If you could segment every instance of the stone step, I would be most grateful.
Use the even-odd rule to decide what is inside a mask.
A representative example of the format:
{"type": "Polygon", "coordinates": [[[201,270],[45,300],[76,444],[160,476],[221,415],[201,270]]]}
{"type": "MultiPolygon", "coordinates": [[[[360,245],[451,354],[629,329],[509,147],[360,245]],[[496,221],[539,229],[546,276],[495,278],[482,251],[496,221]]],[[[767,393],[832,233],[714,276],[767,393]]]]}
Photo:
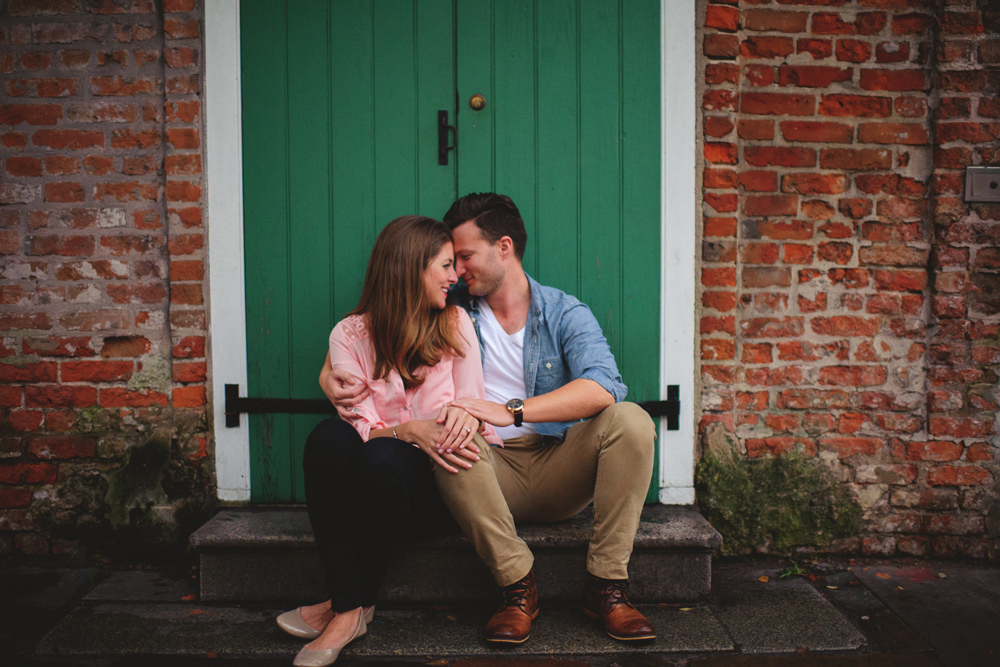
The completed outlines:
{"type": "MultiPolygon", "coordinates": [[[[224,509],[191,536],[191,543],[199,555],[201,600],[212,601],[295,603],[323,599],[325,595],[323,572],[306,511],[301,506],[224,509]]],[[[644,508],[629,568],[631,580],[630,597],[636,602],[690,602],[705,598],[711,591],[711,554],[721,543],[721,536],[697,511],[685,507],[650,505],[644,508]]],[[[380,595],[380,603],[408,604],[466,602],[496,599],[496,586],[464,535],[426,538],[409,544],[387,573],[380,595]]],[[[584,579],[586,556],[593,511],[589,508],[573,519],[553,524],[518,526],[519,533],[535,555],[535,571],[542,597],[552,600],[578,600],[584,579]]]]}

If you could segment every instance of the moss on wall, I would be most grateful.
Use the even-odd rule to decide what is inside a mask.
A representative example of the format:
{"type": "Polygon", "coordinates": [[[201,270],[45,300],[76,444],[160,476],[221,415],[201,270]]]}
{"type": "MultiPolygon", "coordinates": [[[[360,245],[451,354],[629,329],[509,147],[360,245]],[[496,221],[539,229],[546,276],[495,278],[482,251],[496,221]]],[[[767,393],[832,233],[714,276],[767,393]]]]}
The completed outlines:
{"type": "Polygon", "coordinates": [[[116,557],[184,550],[187,546],[187,535],[208,517],[215,503],[210,479],[197,463],[187,459],[180,445],[180,437],[190,437],[188,432],[180,434],[168,428],[156,428],[150,434],[124,433],[107,441],[119,461],[62,466],[59,483],[40,488],[35,495],[32,512],[39,526],[50,536],[79,545],[86,551],[116,557]]]}
{"type": "Polygon", "coordinates": [[[849,490],[842,485],[831,470],[820,461],[795,454],[777,458],[747,459],[730,440],[716,440],[696,467],[696,487],[700,508],[708,520],[723,535],[722,553],[728,555],[743,554],[755,551],[771,553],[788,553],[800,547],[824,547],[836,539],[855,535],[859,528],[862,509],[849,490]]]}

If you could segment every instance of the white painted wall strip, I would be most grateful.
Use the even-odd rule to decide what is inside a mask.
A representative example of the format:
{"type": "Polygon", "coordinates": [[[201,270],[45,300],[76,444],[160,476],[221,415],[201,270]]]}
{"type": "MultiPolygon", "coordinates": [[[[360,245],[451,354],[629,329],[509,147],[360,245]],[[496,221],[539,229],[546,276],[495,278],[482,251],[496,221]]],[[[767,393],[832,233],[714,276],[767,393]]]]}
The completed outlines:
{"type": "Polygon", "coordinates": [[[661,81],[662,139],[661,172],[662,183],[661,288],[661,392],[669,384],[680,384],[680,431],[665,431],[665,419],[661,427],[660,458],[660,502],[666,504],[690,504],[694,502],[694,427],[696,251],[696,135],[696,29],[694,1],[661,0],[661,81]]]}
{"type": "Polygon", "coordinates": [[[210,325],[208,353],[214,425],[218,494],[219,500],[246,501],[250,500],[250,475],[249,428],[244,414],[239,428],[226,428],[224,411],[224,384],[238,384],[242,395],[247,395],[247,369],[243,245],[239,6],[239,0],[212,0],[206,3],[205,32],[205,121],[208,209],[209,321],[210,325]]]}

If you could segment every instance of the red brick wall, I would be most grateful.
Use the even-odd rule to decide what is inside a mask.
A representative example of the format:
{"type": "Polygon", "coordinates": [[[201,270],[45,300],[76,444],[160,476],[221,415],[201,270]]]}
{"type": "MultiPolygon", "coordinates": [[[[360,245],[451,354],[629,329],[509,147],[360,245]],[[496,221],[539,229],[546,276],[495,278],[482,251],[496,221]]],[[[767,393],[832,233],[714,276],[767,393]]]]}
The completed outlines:
{"type": "Polygon", "coordinates": [[[871,554],[996,555],[998,512],[997,417],[1000,303],[1000,206],[962,202],[964,166],[1000,164],[1000,4],[984,0],[712,0],[700,6],[702,57],[703,200],[700,313],[702,433],[723,427],[749,457],[778,456],[794,449],[825,460],[852,488],[866,511],[865,533],[834,548],[871,554]]]}
{"type": "MultiPolygon", "coordinates": [[[[90,471],[108,475],[128,460],[131,449],[142,444],[154,428],[168,428],[173,437],[173,463],[190,467],[203,482],[211,472],[198,470],[207,457],[203,218],[201,73],[202,27],[200,3],[187,0],[8,0],[0,3],[0,272],[0,552],[49,553],[77,549],[76,539],[38,521],[42,506],[75,502],[64,492],[90,471]]],[[[98,504],[89,510],[96,522],[105,521],[104,488],[90,493],[98,504]]],[[[153,495],[157,505],[170,504],[172,498],[153,495]]]]}

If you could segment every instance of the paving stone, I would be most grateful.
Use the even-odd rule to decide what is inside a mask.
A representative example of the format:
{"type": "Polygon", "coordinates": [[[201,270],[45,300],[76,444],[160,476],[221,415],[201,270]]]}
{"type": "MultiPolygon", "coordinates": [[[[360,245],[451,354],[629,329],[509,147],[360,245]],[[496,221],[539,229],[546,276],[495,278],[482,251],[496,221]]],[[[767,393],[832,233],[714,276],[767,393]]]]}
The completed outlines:
{"type": "Polygon", "coordinates": [[[163,602],[180,602],[187,596],[196,596],[197,588],[193,581],[162,572],[150,571],[122,571],[114,573],[88,593],[83,599],[90,601],[134,601],[163,602]]]}
{"type": "Polygon", "coordinates": [[[76,598],[99,578],[101,572],[94,568],[61,568],[14,567],[0,569],[0,654],[4,659],[25,653],[44,631],[56,621],[58,612],[76,598]]]}
{"type": "Polygon", "coordinates": [[[825,590],[825,596],[841,609],[849,620],[872,638],[881,650],[890,653],[923,652],[932,651],[933,647],[887,607],[849,571],[841,571],[819,579],[817,583],[825,590]]]}
{"type": "Polygon", "coordinates": [[[929,654],[866,654],[862,655],[783,656],[749,656],[741,655],[713,657],[694,660],[688,663],[688,667],[941,667],[941,663],[929,654]]]}
{"type": "Polygon", "coordinates": [[[994,568],[936,564],[928,564],[914,567],[883,566],[855,567],[851,571],[886,605],[932,645],[941,661],[949,667],[976,667],[980,665],[994,667],[1000,663],[1000,569],[994,568]]]}
{"type": "Polygon", "coordinates": [[[746,567],[716,569],[715,574],[717,595],[713,599],[719,619],[727,629],[739,649],[746,653],[779,653],[799,650],[820,651],[853,650],[866,644],[864,636],[806,581],[798,577],[778,578],[776,570],[746,567]],[[766,584],[758,580],[759,576],[769,576],[766,584]]]}
{"type": "MultiPolygon", "coordinates": [[[[450,608],[437,611],[413,610],[379,610],[366,636],[348,647],[343,654],[364,657],[522,655],[556,655],[607,654],[637,651],[662,652],[704,652],[733,650],[732,642],[706,606],[686,610],[668,606],[651,606],[642,608],[658,630],[658,639],[638,644],[613,641],[575,606],[545,607],[532,629],[532,637],[526,644],[499,651],[481,637],[491,609],[483,606],[450,608]]],[[[280,610],[255,610],[187,604],[153,604],[103,603],[77,608],[44,638],[36,651],[42,656],[153,655],[175,655],[237,657],[291,657],[304,643],[281,632],[273,621],[280,610]]]]}

